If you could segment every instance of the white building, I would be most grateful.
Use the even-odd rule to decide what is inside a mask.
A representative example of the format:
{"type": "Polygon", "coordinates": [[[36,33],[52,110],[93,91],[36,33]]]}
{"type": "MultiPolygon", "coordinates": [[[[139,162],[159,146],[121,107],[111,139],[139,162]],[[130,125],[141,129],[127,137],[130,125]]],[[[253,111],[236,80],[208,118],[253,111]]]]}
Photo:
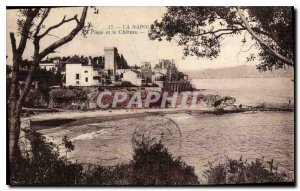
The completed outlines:
{"type": "Polygon", "coordinates": [[[58,69],[59,63],[60,65],[60,58],[58,57],[54,57],[56,58],[49,58],[51,59],[47,58],[46,60],[40,61],[39,65],[40,67],[40,68],[48,70],[48,71],[51,70],[57,71],[58,69]]]}
{"type": "Polygon", "coordinates": [[[53,70],[56,71],[57,69],[57,67],[55,63],[51,62],[40,62],[39,66],[41,67],[39,68],[45,69],[49,71],[49,70],[53,70]]]}
{"type": "Polygon", "coordinates": [[[139,86],[143,86],[141,85],[145,84],[145,80],[142,77],[141,72],[134,70],[129,70],[131,71],[127,71],[123,73],[123,76],[122,81],[126,81],[130,82],[134,85],[139,86]]]}
{"type": "Polygon", "coordinates": [[[99,72],[94,70],[94,68],[90,61],[86,64],[81,58],[77,56],[72,56],[66,63],[66,86],[92,86],[99,85],[101,81],[99,81],[99,72]]]}
{"type": "Polygon", "coordinates": [[[166,75],[163,74],[163,73],[157,72],[159,73],[155,73],[153,76],[153,81],[165,81],[166,75]]]}
{"type": "Polygon", "coordinates": [[[159,73],[155,73],[152,78],[153,82],[154,83],[158,85],[159,87],[163,88],[163,84],[166,79],[166,75],[162,74],[164,73],[157,72],[159,73]]]}
{"type": "Polygon", "coordinates": [[[95,86],[107,84],[112,84],[116,83],[116,79],[117,59],[118,52],[117,48],[113,47],[105,47],[104,50],[105,61],[104,65],[104,69],[100,71],[99,66],[91,64],[91,58],[89,58],[87,62],[84,58],[84,60],[77,56],[71,57],[66,63],[66,86],[95,86]]]}

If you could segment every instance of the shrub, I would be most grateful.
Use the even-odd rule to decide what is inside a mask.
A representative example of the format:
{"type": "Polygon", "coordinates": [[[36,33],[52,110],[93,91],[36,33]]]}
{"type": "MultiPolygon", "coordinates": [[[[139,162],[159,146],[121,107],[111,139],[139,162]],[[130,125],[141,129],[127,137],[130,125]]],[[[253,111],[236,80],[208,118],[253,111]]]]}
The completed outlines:
{"type": "MultiPolygon", "coordinates": [[[[31,157],[25,158],[20,158],[15,165],[12,166],[11,171],[11,183],[14,185],[37,185],[41,184],[46,185],[118,185],[174,185],[199,184],[197,176],[194,173],[193,167],[186,165],[180,158],[174,159],[163,146],[161,142],[151,145],[147,142],[139,143],[135,149],[133,160],[127,164],[121,164],[111,167],[106,167],[90,165],[85,171],[82,165],[70,163],[65,157],[60,157],[58,148],[52,143],[47,143],[43,137],[39,134],[31,131],[28,136],[30,136],[32,152],[31,157]]],[[[74,149],[74,145],[72,143],[67,137],[63,137],[62,144],[66,147],[67,151],[65,152],[70,152],[74,149]]]]}
{"type": "Polygon", "coordinates": [[[280,173],[277,171],[277,167],[273,166],[273,161],[266,161],[266,162],[262,159],[257,159],[253,162],[249,163],[246,161],[244,161],[241,156],[240,160],[228,159],[226,163],[213,166],[212,164],[209,164],[209,168],[204,172],[204,176],[208,184],[233,184],[256,183],[272,183],[287,182],[289,181],[285,173],[280,173]],[[269,169],[268,167],[269,164],[269,169]]]}
{"type": "Polygon", "coordinates": [[[194,185],[199,184],[198,179],[194,172],[194,168],[185,164],[180,158],[174,159],[171,154],[168,153],[167,148],[166,150],[161,142],[152,144],[151,142],[143,140],[143,141],[139,143],[135,143],[136,147],[134,150],[134,154],[133,159],[130,163],[126,164],[117,165],[113,167],[97,167],[91,170],[88,174],[87,183],[97,185],[101,184],[118,185],[194,185]]]}
{"type": "Polygon", "coordinates": [[[132,180],[132,184],[139,185],[194,185],[199,184],[198,179],[194,172],[194,168],[188,165],[183,161],[179,158],[174,159],[172,155],[166,149],[161,142],[153,144],[151,142],[143,141],[137,144],[137,146],[134,151],[133,160],[131,164],[133,169],[132,180]]]}
{"type": "MultiPolygon", "coordinates": [[[[194,185],[199,184],[198,178],[194,172],[194,168],[188,165],[179,158],[174,158],[166,149],[161,142],[147,141],[143,139],[139,142],[134,140],[134,151],[133,160],[126,164],[119,164],[115,166],[109,167],[90,165],[86,168],[79,164],[75,164],[68,161],[66,157],[60,157],[57,146],[52,143],[48,143],[41,135],[35,132],[31,132],[26,134],[31,141],[31,153],[29,153],[27,158],[19,158],[15,164],[11,166],[11,172],[10,177],[12,185],[194,185]]],[[[204,173],[204,177],[208,184],[232,184],[255,183],[274,183],[290,181],[285,173],[278,173],[277,167],[273,166],[273,161],[267,163],[262,159],[257,159],[256,161],[249,163],[241,158],[238,160],[228,159],[227,163],[215,165],[209,164],[209,168],[204,173]]],[[[67,148],[66,152],[70,152],[74,149],[74,145],[67,137],[63,137],[62,144],[67,148]]]]}
{"type": "Polygon", "coordinates": [[[154,84],[153,82],[152,87],[159,87],[159,85],[155,83],[154,84]]]}
{"type": "Polygon", "coordinates": [[[120,87],[134,87],[136,86],[131,83],[132,82],[127,81],[123,81],[120,85],[120,87]]]}
{"type": "Polygon", "coordinates": [[[11,183],[14,185],[41,185],[39,184],[47,185],[45,184],[54,185],[76,185],[81,178],[82,174],[82,166],[77,164],[73,164],[65,159],[67,158],[59,157],[59,153],[57,147],[52,143],[46,143],[44,138],[39,134],[34,132],[30,132],[27,136],[29,136],[31,141],[31,152],[30,157],[24,158],[18,158],[17,163],[11,166],[11,183]]]}

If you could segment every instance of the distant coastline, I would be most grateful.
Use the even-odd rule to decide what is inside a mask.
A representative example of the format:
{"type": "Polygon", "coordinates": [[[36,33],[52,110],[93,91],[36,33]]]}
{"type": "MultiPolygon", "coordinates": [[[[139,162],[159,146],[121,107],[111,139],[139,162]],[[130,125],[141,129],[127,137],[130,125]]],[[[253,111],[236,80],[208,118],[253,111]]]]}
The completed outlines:
{"type": "Polygon", "coordinates": [[[188,74],[190,79],[221,79],[242,78],[293,78],[294,76],[294,69],[291,68],[274,70],[273,71],[259,72],[255,66],[241,65],[242,66],[232,67],[227,67],[214,69],[194,70],[193,71],[189,70],[183,71],[188,74]]]}
{"type": "Polygon", "coordinates": [[[211,78],[206,77],[208,78],[191,78],[190,80],[205,79],[237,79],[248,78],[246,79],[251,78],[291,78],[291,79],[294,77],[212,77],[214,78],[210,77],[211,78]]]}

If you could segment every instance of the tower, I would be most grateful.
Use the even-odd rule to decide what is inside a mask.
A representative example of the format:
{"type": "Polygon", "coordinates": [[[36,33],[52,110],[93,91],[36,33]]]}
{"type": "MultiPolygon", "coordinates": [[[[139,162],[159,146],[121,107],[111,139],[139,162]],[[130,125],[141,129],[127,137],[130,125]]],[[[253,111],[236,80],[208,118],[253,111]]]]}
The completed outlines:
{"type": "Polygon", "coordinates": [[[106,47],[104,48],[105,64],[105,70],[107,70],[109,75],[114,75],[116,72],[116,63],[117,53],[118,55],[117,50],[118,52],[117,48],[113,47],[106,47]]]}

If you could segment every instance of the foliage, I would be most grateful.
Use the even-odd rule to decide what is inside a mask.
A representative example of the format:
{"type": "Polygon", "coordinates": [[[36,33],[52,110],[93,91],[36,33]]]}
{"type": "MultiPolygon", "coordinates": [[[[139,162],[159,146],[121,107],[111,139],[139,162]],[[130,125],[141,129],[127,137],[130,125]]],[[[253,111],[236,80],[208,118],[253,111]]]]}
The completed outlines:
{"type": "MultiPolygon", "coordinates": [[[[52,143],[47,143],[45,139],[39,134],[34,132],[29,132],[32,148],[31,155],[26,158],[19,158],[16,164],[12,166],[11,173],[11,183],[14,185],[65,185],[107,185],[176,185],[199,184],[197,176],[194,173],[193,167],[186,165],[180,158],[174,159],[163,146],[160,142],[156,144],[151,144],[148,142],[139,143],[135,149],[134,152],[133,160],[127,164],[121,164],[111,167],[107,167],[90,165],[87,169],[84,170],[83,166],[78,164],[74,164],[70,162],[64,157],[59,157],[59,149],[52,143]]],[[[73,146],[70,147],[66,145],[73,145],[67,137],[63,137],[63,145],[65,145],[73,150],[73,146]]]]}
{"type": "Polygon", "coordinates": [[[62,143],[66,149],[66,152],[70,152],[74,150],[75,148],[75,147],[71,141],[70,141],[66,135],[65,135],[62,140],[62,143]]]}
{"type": "MultiPolygon", "coordinates": [[[[151,30],[149,34],[150,39],[160,41],[164,39],[168,41],[175,39],[179,46],[183,46],[183,51],[184,57],[188,55],[206,58],[213,59],[219,56],[221,49],[221,45],[226,36],[240,35],[244,31],[249,32],[249,31],[237,13],[236,7],[168,7],[167,11],[160,22],[156,20],[151,26],[151,30]]],[[[291,7],[241,7],[251,28],[259,37],[264,42],[279,54],[290,60],[294,60],[293,47],[294,43],[293,36],[293,11],[291,7]]],[[[258,65],[258,69],[263,70],[269,70],[283,68],[295,65],[280,59],[276,56],[264,45],[257,40],[254,45],[259,51],[260,64],[258,65]]],[[[248,58],[248,62],[254,60],[255,56],[251,54],[248,58]]],[[[251,38],[255,39],[252,34],[251,38]]],[[[242,41],[245,43],[246,39],[242,41]]]]}
{"type": "Polygon", "coordinates": [[[11,166],[11,183],[14,185],[53,185],[72,185],[76,184],[79,179],[82,175],[82,166],[69,162],[64,158],[59,157],[59,153],[57,147],[52,143],[47,143],[44,137],[35,132],[31,132],[28,136],[30,136],[31,144],[31,153],[27,154],[32,156],[27,158],[23,158],[19,157],[14,165],[11,166]]]}
{"type": "Polygon", "coordinates": [[[90,58],[92,59],[92,63],[93,65],[97,65],[100,66],[101,69],[104,69],[105,60],[104,56],[98,56],[90,58]]]}
{"type": "Polygon", "coordinates": [[[124,57],[122,53],[121,55],[121,57],[118,53],[116,58],[117,64],[117,68],[120,69],[129,69],[130,66],[129,66],[127,61],[124,57]]]}
{"type": "Polygon", "coordinates": [[[81,104],[88,100],[87,94],[85,91],[79,88],[71,87],[67,88],[65,88],[55,89],[51,90],[49,94],[50,94],[50,102],[53,107],[66,107],[71,105],[74,103],[81,104]],[[52,105],[53,104],[55,105],[52,105]]]}
{"type": "Polygon", "coordinates": [[[40,90],[36,89],[31,89],[26,97],[24,104],[25,107],[29,107],[33,108],[37,107],[38,108],[43,108],[48,107],[48,101],[45,95],[40,90]]]}
{"type": "MultiPolygon", "coordinates": [[[[36,7],[36,8],[19,9],[20,17],[17,18],[18,34],[20,36],[18,44],[13,31],[9,33],[13,56],[12,57],[12,77],[9,89],[11,89],[9,97],[9,118],[10,122],[9,129],[9,158],[11,166],[15,165],[16,159],[20,157],[20,151],[18,143],[20,132],[20,118],[25,101],[32,84],[33,78],[41,60],[42,60],[48,55],[56,51],[56,49],[69,42],[84,28],[86,15],[87,15],[88,8],[85,6],[79,19],[77,14],[67,20],[65,15],[60,22],[55,25],[51,26],[46,29],[45,24],[44,22],[47,18],[52,8],[46,8],[36,7]],[[34,47],[32,58],[32,64],[27,75],[23,90],[19,96],[19,84],[20,78],[19,74],[20,64],[28,40],[32,40],[34,47]],[[56,37],[60,39],[53,42],[42,50],[40,44],[41,40],[53,30],[58,28],[64,24],[75,20],[76,26],[65,36],[56,37]],[[39,33],[44,29],[43,33],[39,33]]],[[[84,31],[82,35],[85,35],[84,31]]]]}
{"type": "Polygon", "coordinates": [[[136,147],[134,153],[132,164],[133,171],[132,178],[132,184],[139,185],[194,185],[199,184],[198,179],[194,172],[194,168],[188,165],[183,161],[179,158],[174,158],[167,150],[160,141],[158,143],[154,143],[151,141],[144,140],[136,143],[136,147]]]}
{"type": "Polygon", "coordinates": [[[154,84],[153,82],[152,87],[159,87],[159,85],[155,83],[154,84]]]}
{"type": "Polygon", "coordinates": [[[273,161],[266,161],[266,162],[262,159],[256,159],[254,163],[253,161],[250,163],[241,158],[238,160],[228,159],[226,163],[213,166],[212,164],[209,164],[209,168],[204,172],[204,176],[208,184],[233,184],[256,183],[274,183],[285,182],[289,181],[285,173],[279,173],[276,166],[273,166],[273,161]]]}
{"type": "Polygon", "coordinates": [[[11,74],[12,70],[12,69],[10,65],[6,65],[6,75],[7,77],[11,74]]]}
{"type": "Polygon", "coordinates": [[[127,81],[123,81],[120,85],[120,87],[134,87],[136,86],[131,83],[132,82],[127,81]]]}
{"type": "Polygon", "coordinates": [[[34,81],[37,81],[38,83],[38,90],[42,92],[42,93],[45,97],[48,103],[49,99],[49,93],[51,89],[51,86],[57,86],[61,85],[62,77],[62,76],[59,70],[58,71],[52,70],[47,70],[42,68],[38,68],[37,67],[35,76],[33,77],[34,81]]]}
{"type": "MultiPolygon", "coordinates": [[[[11,168],[10,180],[12,185],[199,185],[198,177],[194,174],[194,168],[188,165],[179,158],[174,158],[167,150],[160,141],[156,141],[156,139],[146,140],[144,137],[139,141],[133,139],[134,151],[133,159],[128,163],[107,167],[92,165],[85,167],[82,165],[69,162],[66,157],[61,157],[59,153],[59,148],[51,142],[47,142],[44,137],[38,133],[30,131],[26,133],[27,138],[31,141],[31,151],[26,154],[25,158],[19,157],[11,168]]],[[[278,183],[291,181],[285,173],[278,172],[278,168],[273,164],[273,160],[264,162],[264,159],[256,159],[256,161],[250,163],[241,158],[238,160],[228,159],[226,163],[213,165],[209,162],[209,168],[204,172],[203,176],[208,184],[233,184],[256,183],[278,183]]],[[[62,144],[70,153],[75,148],[72,142],[65,136],[62,140],[62,144]]]]}

